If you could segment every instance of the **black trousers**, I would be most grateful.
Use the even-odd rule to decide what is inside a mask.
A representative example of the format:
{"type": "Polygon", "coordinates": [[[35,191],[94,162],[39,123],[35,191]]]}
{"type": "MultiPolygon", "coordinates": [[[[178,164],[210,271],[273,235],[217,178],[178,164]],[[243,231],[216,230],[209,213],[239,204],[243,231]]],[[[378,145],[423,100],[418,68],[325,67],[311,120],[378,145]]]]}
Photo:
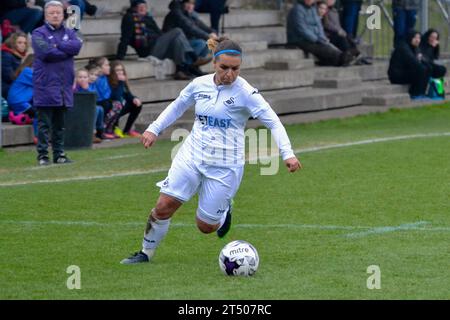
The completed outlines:
{"type": "Polygon", "coordinates": [[[138,117],[142,109],[142,105],[138,106],[131,101],[127,101],[124,106],[120,113],[119,119],[124,116],[128,114],[129,114],[127,121],[123,130],[124,133],[128,133],[131,129],[134,123],[138,117]]]}
{"type": "Polygon", "coordinates": [[[320,65],[339,66],[343,64],[342,52],[330,45],[321,43],[314,43],[306,41],[294,44],[301,49],[312,54],[318,58],[320,65]]]}
{"type": "Polygon", "coordinates": [[[44,157],[48,157],[49,135],[51,132],[51,136],[53,155],[53,159],[56,159],[64,154],[64,141],[65,119],[67,108],[63,107],[37,107],[38,123],[38,142],[37,147],[38,159],[44,157]]]}

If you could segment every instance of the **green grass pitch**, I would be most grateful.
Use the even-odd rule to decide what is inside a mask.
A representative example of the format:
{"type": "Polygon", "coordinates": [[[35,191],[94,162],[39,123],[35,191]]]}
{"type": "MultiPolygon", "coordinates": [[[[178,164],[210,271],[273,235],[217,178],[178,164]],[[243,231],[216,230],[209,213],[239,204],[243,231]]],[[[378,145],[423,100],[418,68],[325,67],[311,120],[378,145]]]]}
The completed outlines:
{"type": "Polygon", "coordinates": [[[150,264],[122,266],[118,261],[140,248],[145,220],[158,195],[157,182],[163,179],[170,164],[170,151],[176,142],[160,141],[149,151],[138,144],[109,149],[68,152],[76,164],[38,169],[33,151],[0,151],[0,299],[450,299],[450,107],[445,105],[405,110],[394,109],[386,113],[286,127],[296,150],[309,149],[298,153],[305,169],[290,175],[283,166],[277,175],[260,176],[261,165],[246,165],[244,178],[236,198],[232,229],[225,239],[218,239],[215,234],[203,235],[195,227],[196,198],[182,206],[173,219],[171,229],[150,264]],[[260,268],[252,278],[225,277],[218,267],[218,255],[224,244],[237,239],[249,241],[257,248],[260,256],[260,268]],[[65,284],[69,276],[65,269],[73,264],[81,269],[81,290],[69,290],[65,284]],[[381,288],[369,290],[367,267],[378,265],[381,272],[381,288]]]}

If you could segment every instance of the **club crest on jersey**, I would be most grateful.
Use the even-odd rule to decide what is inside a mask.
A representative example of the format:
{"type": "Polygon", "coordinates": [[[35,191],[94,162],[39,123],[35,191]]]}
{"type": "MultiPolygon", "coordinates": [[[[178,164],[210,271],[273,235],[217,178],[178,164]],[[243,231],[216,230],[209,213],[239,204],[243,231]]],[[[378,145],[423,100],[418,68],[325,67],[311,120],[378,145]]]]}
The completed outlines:
{"type": "Polygon", "coordinates": [[[234,97],[230,97],[228,100],[224,101],[224,104],[228,106],[230,106],[234,104],[235,103],[235,99],[234,97]]]}

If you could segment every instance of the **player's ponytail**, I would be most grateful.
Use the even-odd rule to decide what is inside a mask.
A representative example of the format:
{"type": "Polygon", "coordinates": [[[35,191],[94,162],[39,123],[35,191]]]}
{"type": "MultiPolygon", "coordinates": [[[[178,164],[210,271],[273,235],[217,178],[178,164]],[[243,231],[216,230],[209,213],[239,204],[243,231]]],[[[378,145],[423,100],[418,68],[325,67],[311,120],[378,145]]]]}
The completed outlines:
{"type": "Polygon", "coordinates": [[[223,36],[215,40],[211,38],[207,41],[207,45],[210,51],[213,53],[214,59],[216,59],[222,54],[224,54],[232,56],[241,56],[242,54],[242,48],[235,42],[229,39],[228,37],[223,36]]]}

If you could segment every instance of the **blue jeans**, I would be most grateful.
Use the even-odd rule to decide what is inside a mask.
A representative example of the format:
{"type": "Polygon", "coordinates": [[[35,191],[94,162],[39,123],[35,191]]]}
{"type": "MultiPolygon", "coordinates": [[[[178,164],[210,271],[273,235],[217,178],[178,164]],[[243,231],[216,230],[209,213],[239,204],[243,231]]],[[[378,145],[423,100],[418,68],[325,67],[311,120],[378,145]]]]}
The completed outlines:
{"type": "Polygon", "coordinates": [[[69,1],[71,5],[75,5],[79,7],[80,9],[80,20],[82,20],[86,9],[86,5],[84,0],[71,0],[69,1]]]}
{"type": "Polygon", "coordinates": [[[343,29],[347,32],[347,34],[353,38],[356,38],[358,26],[359,16],[359,12],[361,8],[361,2],[355,1],[352,2],[343,4],[343,18],[342,25],[343,29]]]}
{"type": "Polygon", "coordinates": [[[10,20],[13,25],[19,25],[23,32],[28,33],[34,30],[35,27],[39,24],[43,17],[43,10],[29,8],[25,8],[13,9],[2,16],[0,20],[2,21],[7,19],[10,20]]]}
{"type": "Polygon", "coordinates": [[[201,39],[193,39],[189,41],[195,53],[198,57],[205,57],[208,55],[209,51],[205,40],[201,39]]]}
{"type": "Polygon", "coordinates": [[[395,35],[394,36],[394,47],[401,41],[405,39],[408,32],[414,29],[416,22],[417,10],[406,10],[399,8],[393,8],[394,30],[395,35]]]}
{"type": "Polygon", "coordinates": [[[104,109],[100,106],[96,106],[95,125],[96,130],[99,131],[103,132],[104,130],[104,109]]]}

